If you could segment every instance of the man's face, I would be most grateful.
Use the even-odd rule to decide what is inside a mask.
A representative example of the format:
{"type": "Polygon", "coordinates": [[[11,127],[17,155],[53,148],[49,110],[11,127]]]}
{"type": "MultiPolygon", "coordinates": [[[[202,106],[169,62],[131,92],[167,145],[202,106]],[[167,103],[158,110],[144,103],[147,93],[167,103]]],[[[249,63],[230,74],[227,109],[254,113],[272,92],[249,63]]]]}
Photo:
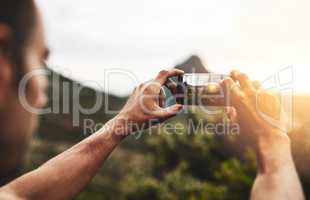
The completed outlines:
{"type": "MultiPolygon", "coordinates": [[[[1,128],[5,128],[4,132],[10,132],[10,137],[20,137],[20,140],[24,140],[24,136],[28,140],[30,139],[32,134],[35,130],[37,126],[38,122],[38,116],[34,113],[31,112],[23,106],[18,93],[18,88],[12,84],[10,84],[12,87],[5,90],[9,93],[7,96],[6,107],[5,111],[0,114],[5,116],[6,122],[0,126],[1,128]]],[[[41,70],[45,68],[45,64],[48,57],[49,52],[46,46],[43,27],[40,14],[37,12],[36,17],[36,22],[32,34],[29,38],[28,44],[25,49],[24,56],[25,60],[24,67],[26,74],[24,75],[35,72],[37,70],[41,70]]],[[[27,101],[27,104],[33,108],[39,109],[43,107],[47,102],[47,98],[45,92],[47,85],[47,78],[42,75],[31,76],[31,77],[27,82],[24,93],[27,101]]]]}
{"type": "MultiPolygon", "coordinates": [[[[13,169],[18,166],[22,166],[24,162],[25,154],[32,136],[36,129],[38,124],[38,116],[24,107],[20,99],[26,99],[28,105],[33,108],[40,109],[47,103],[47,98],[45,92],[47,85],[47,78],[44,76],[32,76],[27,82],[25,91],[22,91],[23,95],[19,95],[18,89],[13,71],[13,66],[14,60],[11,60],[12,56],[8,56],[13,52],[1,51],[1,47],[0,50],[0,159],[0,173],[12,170],[13,169]]],[[[24,51],[24,60],[25,62],[23,66],[18,66],[20,71],[22,70],[27,74],[44,69],[45,63],[48,57],[48,50],[46,47],[43,27],[40,15],[36,13],[36,23],[30,36],[24,51]]],[[[3,49],[5,43],[11,44],[9,42],[13,35],[9,27],[8,27],[0,23],[0,45],[3,49]]]]}
{"type": "MultiPolygon", "coordinates": [[[[44,34],[44,29],[40,14],[38,12],[37,17],[37,22],[34,28],[34,32],[30,38],[29,44],[26,49],[25,54],[25,60],[26,74],[35,72],[46,68],[46,64],[49,54],[49,50],[46,44],[44,34]]],[[[33,77],[26,83],[28,83],[27,87],[27,91],[25,92],[29,102],[28,103],[33,107],[39,109],[45,106],[47,102],[47,98],[45,92],[47,85],[47,80],[46,76],[42,75],[38,75],[34,76],[30,76],[33,77]]]]}

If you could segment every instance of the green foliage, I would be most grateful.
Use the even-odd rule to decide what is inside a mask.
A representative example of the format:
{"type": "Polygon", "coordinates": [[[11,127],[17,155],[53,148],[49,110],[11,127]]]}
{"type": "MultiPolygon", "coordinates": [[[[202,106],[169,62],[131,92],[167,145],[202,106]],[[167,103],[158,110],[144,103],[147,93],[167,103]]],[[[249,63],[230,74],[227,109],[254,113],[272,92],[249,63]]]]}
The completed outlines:
{"type": "MultiPolygon", "coordinates": [[[[98,199],[103,200],[107,199],[120,200],[159,200],[163,199],[168,200],[221,200],[248,199],[252,183],[256,173],[256,168],[255,155],[251,149],[242,150],[241,155],[231,151],[230,146],[236,149],[235,138],[225,137],[227,136],[220,137],[210,134],[203,134],[201,129],[193,133],[188,133],[185,131],[169,131],[163,130],[164,124],[161,127],[145,133],[142,138],[137,139],[133,136],[126,139],[123,144],[114,151],[102,169],[98,174],[77,199],[80,200],[98,199]]],[[[53,156],[63,151],[73,144],[58,141],[54,142],[48,141],[38,137],[32,146],[32,168],[35,168],[53,156]]],[[[185,125],[188,119],[196,116],[191,116],[179,115],[168,122],[174,124],[180,123],[185,125]]],[[[310,185],[305,176],[301,176],[304,186],[310,185]]],[[[306,186],[305,188],[306,195],[308,191],[306,186]]]]}
{"type": "MultiPolygon", "coordinates": [[[[224,136],[220,137],[210,133],[206,133],[200,128],[188,133],[188,119],[194,119],[196,116],[182,114],[166,122],[172,124],[172,128],[175,124],[182,124],[186,127],[179,131],[173,129],[165,130],[165,123],[159,127],[145,133],[142,137],[137,139],[133,136],[129,137],[121,146],[114,151],[106,163],[103,168],[77,199],[80,200],[92,199],[137,200],[158,200],[162,199],[169,200],[201,200],[248,199],[255,172],[256,165],[253,152],[248,150],[241,156],[237,157],[229,151],[226,147],[233,144],[233,140],[228,139],[224,136]]],[[[47,159],[69,147],[71,143],[61,143],[58,141],[53,142],[40,138],[31,146],[33,147],[32,168],[37,167],[47,159]]]]}
{"type": "MultiPolygon", "coordinates": [[[[170,200],[201,200],[248,199],[250,190],[255,174],[255,165],[254,156],[251,151],[246,151],[243,160],[239,159],[228,154],[222,149],[223,145],[227,145],[227,141],[210,134],[203,134],[202,129],[198,130],[194,133],[181,132],[177,133],[169,133],[162,129],[165,125],[153,130],[137,140],[130,138],[128,142],[136,146],[143,142],[144,146],[141,148],[133,147],[133,150],[128,144],[124,144],[116,153],[112,154],[111,158],[107,163],[102,172],[98,176],[102,176],[102,182],[98,184],[98,177],[93,182],[89,187],[93,188],[97,185],[101,186],[102,190],[97,192],[91,191],[88,187],[85,192],[80,195],[78,199],[82,200],[87,199],[96,199],[98,194],[101,194],[100,199],[142,200],[146,199],[151,200],[157,200],[161,199],[170,200]]],[[[184,114],[168,121],[173,124],[179,123],[186,124],[187,118],[184,114]]]]}
{"type": "MultiPolygon", "coordinates": [[[[170,200],[183,199],[193,199],[197,200],[208,199],[248,199],[249,193],[255,172],[255,164],[253,154],[249,153],[243,161],[236,158],[232,158],[224,153],[221,148],[224,143],[213,135],[187,133],[181,133],[177,134],[163,134],[147,136],[144,139],[148,146],[145,156],[150,168],[143,173],[134,173],[130,174],[123,180],[124,190],[123,189],[124,199],[128,200],[135,199],[166,199],[170,200]]],[[[184,124],[186,120],[178,117],[175,122],[171,121],[168,123],[177,123],[182,119],[184,124]]]]}
{"type": "MultiPolygon", "coordinates": [[[[215,123],[223,118],[223,111],[215,115],[209,116],[200,110],[193,110],[194,114],[180,115],[167,122],[173,125],[185,125],[185,129],[179,130],[172,129],[166,130],[164,125],[146,132],[138,139],[134,136],[128,137],[112,154],[98,174],[77,199],[82,200],[103,200],[107,199],[120,200],[207,200],[221,200],[248,199],[252,183],[256,173],[256,163],[251,149],[240,149],[237,142],[239,136],[215,135],[211,132],[207,133],[201,129],[186,131],[189,125],[188,120],[192,118],[196,124],[198,119],[203,119],[203,121],[215,123]]],[[[28,169],[34,169],[52,157],[68,148],[75,143],[83,138],[82,127],[72,128],[70,116],[61,114],[44,116],[39,136],[32,145],[31,165],[28,169]]],[[[106,116],[103,109],[94,116],[82,116],[101,122],[108,120],[111,116],[106,116]]],[[[110,102],[114,102],[113,108],[120,108],[126,99],[109,96],[110,102]]],[[[89,104],[90,89],[85,89],[81,99],[82,103],[89,104]]],[[[302,164],[309,151],[299,153],[296,161],[300,158],[302,164]]],[[[305,136],[297,143],[293,141],[293,146],[304,146],[305,136]]],[[[309,185],[309,178],[303,180],[305,186],[309,185]]],[[[309,132],[308,128],[296,136],[309,132]]]]}

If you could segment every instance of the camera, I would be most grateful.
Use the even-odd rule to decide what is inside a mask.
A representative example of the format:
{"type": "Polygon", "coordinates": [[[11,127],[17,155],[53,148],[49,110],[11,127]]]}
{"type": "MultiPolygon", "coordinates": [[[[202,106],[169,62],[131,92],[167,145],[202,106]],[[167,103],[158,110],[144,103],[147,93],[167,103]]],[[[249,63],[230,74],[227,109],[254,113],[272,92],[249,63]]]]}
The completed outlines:
{"type": "Polygon", "coordinates": [[[207,73],[185,73],[185,74],[178,76],[176,81],[177,83],[177,87],[176,102],[183,105],[209,106],[227,106],[229,102],[228,95],[224,93],[224,89],[219,83],[229,76],[223,74],[207,73]]]}

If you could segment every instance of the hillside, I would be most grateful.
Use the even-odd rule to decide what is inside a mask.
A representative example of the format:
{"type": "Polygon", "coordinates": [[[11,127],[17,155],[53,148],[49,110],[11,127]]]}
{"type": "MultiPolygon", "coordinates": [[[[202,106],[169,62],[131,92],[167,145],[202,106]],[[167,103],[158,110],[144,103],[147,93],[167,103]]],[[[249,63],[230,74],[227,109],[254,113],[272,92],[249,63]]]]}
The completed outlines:
{"type": "MultiPolygon", "coordinates": [[[[164,135],[145,135],[138,140],[133,137],[128,138],[114,151],[109,160],[93,181],[79,197],[80,200],[89,199],[129,199],[169,199],[165,195],[188,195],[195,194],[201,197],[196,199],[206,199],[205,193],[211,194],[207,199],[228,199],[224,197],[232,197],[229,199],[246,199],[250,189],[252,181],[255,176],[255,163],[253,159],[253,155],[244,150],[240,155],[236,141],[225,141],[220,138],[206,137],[199,135],[164,135]]],[[[72,86],[67,92],[63,87],[63,82],[73,86],[78,83],[54,72],[53,74],[60,77],[60,84],[54,84],[50,78],[49,94],[50,98],[49,106],[57,102],[60,106],[60,110],[64,109],[71,111],[66,114],[48,114],[41,117],[42,122],[36,139],[32,145],[32,155],[29,169],[36,168],[50,158],[56,155],[87,136],[83,134],[83,123],[76,127],[72,126],[72,105],[65,106],[63,99],[64,95],[60,95],[60,98],[52,99],[53,89],[59,88],[60,94],[69,94],[70,100],[74,99],[72,86]]],[[[310,166],[310,112],[310,96],[295,96],[294,104],[295,118],[298,122],[298,126],[290,134],[292,141],[293,155],[306,192],[309,198],[310,178],[309,170],[310,166]]],[[[84,108],[90,108],[95,103],[95,93],[103,96],[107,95],[111,109],[120,109],[127,99],[111,95],[85,87],[81,92],[80,101],[84,108]]],[[[198,56],[193,56],[175,67],[189,73],[194,72],[208,72],[206,67],[198,56]]],[[[99,111],[91,115],[81,115],[80,121],[91,119],[98,123],[103,123],[114,116],[106,114],[104,105],[99,111]]],[[[186,123],[186,119],[193,116],[180,115],[169,121],[173,123],[186,123]]]]}
{"type": "MultiPolygon", "coordinates": [[[[108,108],[112,110],[120,110],[125,103],[127,98],[114,96],[82,85],[79,83],[53,71],[49,71],[53,74],[49,77],[49,86],[48,90],[49,102],[47,106],[53,109],[53,113],[42,115],[40,127],[38,132],[40,137],[50,140],[68,140],[75,143],[85,137],[83,133],[83,124],[85,119],[91,119],[95,121],[95,123],[104,123],[113,117],[113,114],[107,114],[105,111],[105,103],[108,99],[108,108]],[[96,95],[101,96],[103,101],[99,110],[93,114],[85,114],[79,113],[80,118],[78,126],[73,126],[72,119],[73,121],[73,109],[75,105],[71,102],[80,102],[81,106],[86,109],[91,108],[96,104],[96,95]],[[82,87],[79,97],[74,95],[74,89],[77,85],[82,87]],[[55,79],[59,79],[59,82],[53,82],[53,77],[58,77],[55,79]],[[52,97],[54,93],[58,94],[56,99],[52,97]],[[64,90],[64,85],[69,86],[64,90]]],[[[90,135],[90,132],[86,133],[90,135]]]]}

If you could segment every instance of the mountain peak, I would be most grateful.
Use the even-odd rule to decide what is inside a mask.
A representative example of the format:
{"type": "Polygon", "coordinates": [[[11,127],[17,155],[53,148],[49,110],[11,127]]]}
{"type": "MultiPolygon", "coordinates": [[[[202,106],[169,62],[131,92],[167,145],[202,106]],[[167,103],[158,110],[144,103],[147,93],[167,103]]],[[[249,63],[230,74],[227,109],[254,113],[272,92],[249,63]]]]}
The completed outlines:
{"type": "Polygon", "coordinates": [[[186,73],[207,73],[208,71],[206,67],[204,65],[202,61],[199,56],[195,55],[192,55],[186,60],[182,63],[174,67],[181,70],[182,70],[186,73]]]}

